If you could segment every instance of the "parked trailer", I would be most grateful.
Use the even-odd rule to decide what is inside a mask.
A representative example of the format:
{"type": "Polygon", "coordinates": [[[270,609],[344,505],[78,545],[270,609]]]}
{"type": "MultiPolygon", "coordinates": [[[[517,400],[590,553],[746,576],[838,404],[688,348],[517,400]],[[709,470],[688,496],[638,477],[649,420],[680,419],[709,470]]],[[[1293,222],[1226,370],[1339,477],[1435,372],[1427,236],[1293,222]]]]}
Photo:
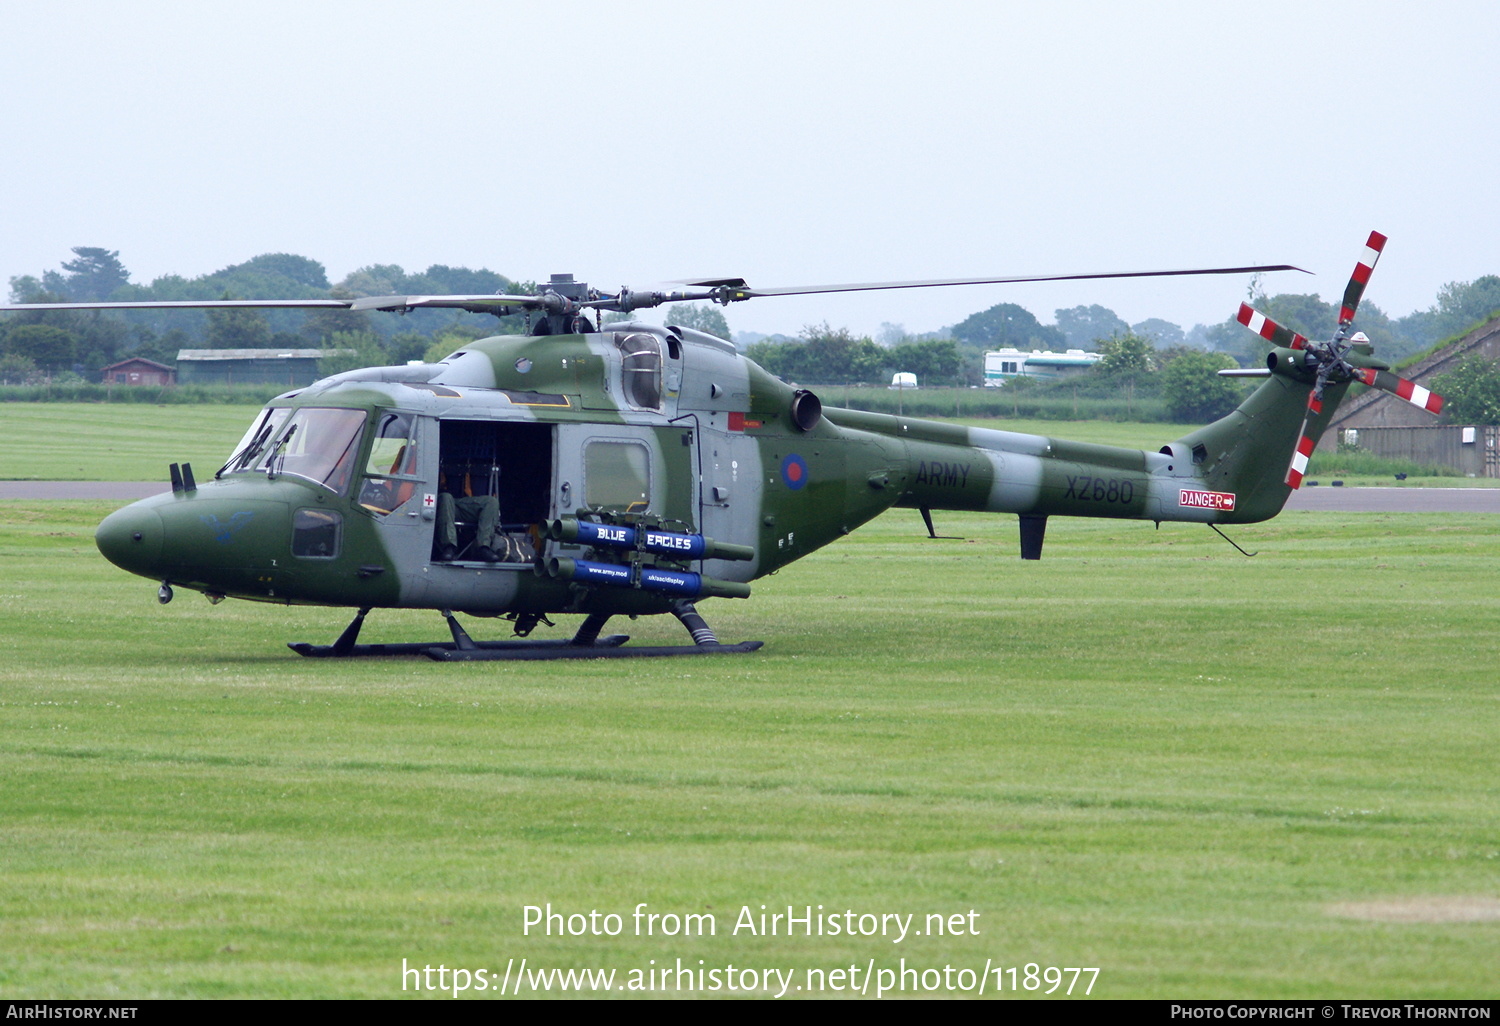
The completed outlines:
{"type": "Polygon", "coordinates": [[[1073,349],[1060,353],[1035,350],[1026,353],[1012,347],[985,353],[984,383],[986,387],[999,387],[1012,378],[1031,377],[1052,380],[1085,372],[1102,358],[1102,354],[1073,349]]]}

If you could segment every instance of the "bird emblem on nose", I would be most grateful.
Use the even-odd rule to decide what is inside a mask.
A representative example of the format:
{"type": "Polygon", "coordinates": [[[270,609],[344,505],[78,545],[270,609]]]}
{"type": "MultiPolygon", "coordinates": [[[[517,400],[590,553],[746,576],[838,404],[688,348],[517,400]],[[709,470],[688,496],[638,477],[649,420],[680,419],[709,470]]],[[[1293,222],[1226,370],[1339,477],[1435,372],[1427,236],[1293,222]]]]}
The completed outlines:
{"type": "Polygon", "coordinates": [[[216,541],[221,544],[229,544],[236,533],[245,527],[254,518],[254,513],[247,511],[242,511],[232,514],[227,523],[220,521],[216,515],[210,514],[199,515],[199,519],[214,531],[216,541]]]}

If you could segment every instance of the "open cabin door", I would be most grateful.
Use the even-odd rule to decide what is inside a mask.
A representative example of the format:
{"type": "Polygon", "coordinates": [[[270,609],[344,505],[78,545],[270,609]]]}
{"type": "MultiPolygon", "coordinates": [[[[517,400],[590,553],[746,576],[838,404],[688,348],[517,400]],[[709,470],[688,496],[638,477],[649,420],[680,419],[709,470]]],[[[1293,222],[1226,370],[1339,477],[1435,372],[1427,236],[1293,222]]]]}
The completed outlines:
{"type": "Polygon", "coordinates": [[[457,550],[453,558],[472,561],[486,540],[501,564],[529,564],[535,554],[541,527],[552,514],[553,430],[551,424],[446,418],[438,422],[439,450],[436,486],[437,508],[429,541],[433,560],[441,560],[449,543],[457,550]],[[478,532],[488,529],[486,515],[494,516],[493,536],[481,537],[478,532]],[[492,514],[484,512],[489,497],[493,497],[492,514]],[[453,523],[453,537],[448,537],[448,521],[453,523]]]}

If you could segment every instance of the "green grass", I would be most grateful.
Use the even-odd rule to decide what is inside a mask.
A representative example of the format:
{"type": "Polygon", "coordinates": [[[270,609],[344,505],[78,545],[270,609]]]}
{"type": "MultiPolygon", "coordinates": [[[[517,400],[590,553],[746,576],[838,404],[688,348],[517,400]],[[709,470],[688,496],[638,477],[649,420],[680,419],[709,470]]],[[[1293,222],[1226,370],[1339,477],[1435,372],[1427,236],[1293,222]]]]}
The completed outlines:
{"type": "Polygon", "coordinates": [[[198,477],[207,478],[222,465],[251,423],[259,406],[212,405],[192,406],[164,406],[116,403],[0,403],[0,436],[6,440],[0,455],[0,480],[86,480],[119,481],[166,480],[169,462],[191,462],[198,477]]]}
{"type": "MultiPolygon", "coordinates": [[[[1288,515],[1235,536],[1262,555],[1246,560],[1202,528],[1054,519],[1042,562],[1019,562],[1013,518],[939,513],[939,530],[966,540],[928,541],[916,513],[896,512],[756,586],[753,599],[703,604],[723,639],[765,638],[755,656],[627,662],[446,665],[419,659],[314,662],[288,653],[284,641],[332,639],[348,612],[206,601],[187,591],[160,608],[153,584],[107,566],[90,538],[108,503],[0,504],[0,997],[401,997],[401,962],[504,970],[510,957],[539,966],[632,968],[666,964],[806,967],[1044,965],[1101,967],[1095,997],[1451,997],[1492,995],[1500,929],[1500,806],[1495,769],[1500,602],[1492,585],[1500,535],[1460,515],[1288,515]],[[762,905],[919,914],[978,911],[978,937],[729,937],[738,910],[762,905]],[[715,938],[522,936],[522,906],[548,903],[563,911],[714,913],[721,929],[715,938]],[[1369,918],[1370,902],[1396,906],[1416,921],[1369,918]]],[[[366,640],[435,640],[445,633],[435,613],[375,612],[366,640]]],[[[643,639],[682,640],[680,627],[660,619],[611,623],[643,639]]],[[[477,636],[500,626],[468,620],[477,636]]]]}
{"type": "Polygon", "coordinates": [[[1495,479],[1468,478],[1461,472],[1453,468],[1430,466],[1406,459],[1393,459],[1362,450],[1349,450],[1341,447],[1338,452],[1315,452],[1309,461],[1307,476],[1344,480],[1346,484],[1374,484],[1395,486],[1414,481],[1449,487],[1467,485],[1474,486],[1484,481],[1500,485],[1495,479]],[[1407,475],[1402,479],[1395,478],[1397,473],[1407,475]]]}
{"type": "Polygon", "coordinates": [[[0,384],[0,403],[31,403],[185,405],[227,404],[260,406],[292,387],[289,383],[269,384],[186,384],[166,386],[131,386],[75,380],[70,382],[51,382],[33,385],[0,384]]]}

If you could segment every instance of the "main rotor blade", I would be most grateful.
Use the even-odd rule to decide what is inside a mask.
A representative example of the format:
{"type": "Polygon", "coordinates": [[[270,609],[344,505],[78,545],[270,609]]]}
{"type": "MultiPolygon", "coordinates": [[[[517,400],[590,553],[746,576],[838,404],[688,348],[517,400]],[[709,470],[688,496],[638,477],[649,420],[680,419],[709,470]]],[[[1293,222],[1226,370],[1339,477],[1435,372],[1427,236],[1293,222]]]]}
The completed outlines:
{"type": "Polygon", "coordinates": [[[1385,371],[1363,368],[1356,371],[1356,378],[1364,384],[1390,393],[1434,414],[1440,413],[1444,402],[1442,397],[1411,381],[1385,371]]]}
{"type": "Polygon", "coordinates": [[[467,310],[471,312],[490,312],[496,308],[512,306],[539,306],[544,304],[544,297],[495,294],[474,295],[421,295],[362,297],[348,302],[349,309],[356,311],[371,310],[391,312],[401,312],[409,309],[430,308],[454,308],[467,310]]]}
{"type": "Polygon", "coordinates": [[[303,299],[299,300],[210,300],[98,302],[76,303],[72,302],[42,303],[0,304],[0,312],[79,310],[181,309],[278,308],[323,308],[348,309],[352,301],[329,299],[303,299]]]}
{"type": "Polygon", "coordinates": [[[1236,317],[1239,322],[1274,345],[1296,350],[1305,349],[1308,342],[1307,338],[1289,328],[1280,325],[1246,304],[1242,303],[1236,317]]]}
{"type": "Polygon", "coordinates": [[[492,312],[498,308],[514,306],[523,307],[545,305],[543,297],[491,294],[476,295],[360,297],[353,299],[241,300],[208,300],[32,303],[0,305],[0,312],[159,309],[336,309],[358,311],[371,310],[397,312],[420,308],[454,308],[477,312],[492,312]]]}
{"type": "Polygon", "coordinates": [[[1301,268],[1283,264],[1195,269],[1059,274],[1021,275],[804,286],[753,288],[744,284],[742,279],[719,279],[692,281],[680,283],[702,287],[719,287],[724,289],[729,302],[759,297],[971,285],[1053,281],[1253,273],[1290,270],[1307,272],[1301,268]]]}
{"type": "Polygon", "coordinates": [[[1342,302],[1339,324],[1341,328],[1351,323],[1354,319],[1357,308],[1375,266],[1387,241],[1387,237],[1377,232],[1372,231],[1360,256],[1345,292],[1342,302]]]}

